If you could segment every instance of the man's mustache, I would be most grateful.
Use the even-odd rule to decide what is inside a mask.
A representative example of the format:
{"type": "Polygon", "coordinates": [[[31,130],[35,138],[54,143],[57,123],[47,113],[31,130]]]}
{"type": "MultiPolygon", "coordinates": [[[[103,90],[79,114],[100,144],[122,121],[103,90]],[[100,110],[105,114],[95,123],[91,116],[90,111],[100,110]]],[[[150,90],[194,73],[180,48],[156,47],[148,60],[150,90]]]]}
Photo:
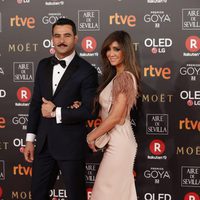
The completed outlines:
{"type": "Polygon", "coordinates": [[[65,47],[69,46],[63,43],[60,44],[56,46],[61,47],[63,46],[65,47]]]}

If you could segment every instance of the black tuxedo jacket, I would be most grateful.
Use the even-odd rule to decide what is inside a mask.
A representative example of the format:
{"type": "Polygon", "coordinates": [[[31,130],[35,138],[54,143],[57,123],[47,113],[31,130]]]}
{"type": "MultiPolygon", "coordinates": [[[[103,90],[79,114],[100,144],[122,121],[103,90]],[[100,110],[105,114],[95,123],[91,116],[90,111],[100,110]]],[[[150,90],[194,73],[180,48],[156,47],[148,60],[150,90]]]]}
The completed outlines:
{"type": "Polygon", "coordinates": [[[64,73],[54,94],[52,94],[52,79],[53,67],[51,63],[51,57],[43,59],[39,63],[36,74],[34,88],[29,110],[29,116],[27,132],[36,134],[36,152],[40,153],[45,142],[47,139],[49,151],[56,160],[78,160],[84,158],[84,150],[86,143],[86,130],[85,123],[87,119],[91,119],[95,117],[92,113],[92,109],[93,99],[95,95],[98,84],[98,77],[96,69],[83,59],[76,54],[64,73]],[[62,123],[58,124],[56,122],[56,118],[44,118],[41,113],[42,97],[53,102],[57,107],[61,107],[62,123]],[[78,109],[71,109],[67,107],[77,100],[83,103],[78,109]]]}

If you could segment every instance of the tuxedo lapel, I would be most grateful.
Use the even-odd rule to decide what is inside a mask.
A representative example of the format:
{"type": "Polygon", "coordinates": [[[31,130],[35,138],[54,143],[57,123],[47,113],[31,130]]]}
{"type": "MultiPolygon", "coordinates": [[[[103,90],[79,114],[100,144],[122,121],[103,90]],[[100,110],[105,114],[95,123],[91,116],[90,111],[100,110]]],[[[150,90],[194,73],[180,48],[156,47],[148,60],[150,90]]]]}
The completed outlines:
{"type": "Polygon", "coordinates": [[[75,56],[68,66],[60,81],[54,94],[53,97],[55,97],[62,88],[63,86],[66,82],[77,69],[78,67],[78,55],[76,54],[75,56]]]}
{"type": "Polygon", "coordinates": [[[50,99],[52,99],[53,94],[52,83],[53,67],[51,63],[51,57],[48,62],[46,71],[45,72],[45,77],[47,77],[43,80],[46,82],[47,86],[46,89],[47,89],[46,93],[47,91],[47,97],[45,98],[50,99]]]}

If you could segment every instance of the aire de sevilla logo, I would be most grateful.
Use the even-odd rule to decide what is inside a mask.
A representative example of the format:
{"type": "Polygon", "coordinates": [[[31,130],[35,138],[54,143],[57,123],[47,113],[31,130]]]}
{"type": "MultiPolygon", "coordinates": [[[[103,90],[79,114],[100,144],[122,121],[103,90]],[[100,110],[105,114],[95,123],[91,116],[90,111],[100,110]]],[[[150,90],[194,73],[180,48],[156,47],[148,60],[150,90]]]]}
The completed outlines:
{"type": "Polygon", "coordinates": [[[194,192],[190,192],[186,194],[184,198],[184,200],[200,200],[200,196],[196,193],[194,192]]]}

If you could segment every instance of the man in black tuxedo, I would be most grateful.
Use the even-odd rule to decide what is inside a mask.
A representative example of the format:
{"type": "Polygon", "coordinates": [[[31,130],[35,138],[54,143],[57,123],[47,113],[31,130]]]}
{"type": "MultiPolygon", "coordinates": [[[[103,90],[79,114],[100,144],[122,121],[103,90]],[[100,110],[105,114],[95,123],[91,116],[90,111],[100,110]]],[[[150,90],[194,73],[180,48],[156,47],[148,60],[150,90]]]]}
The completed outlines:
{"type": "Polygon", "coordinates": [[[92,104],[98,83],[98,78],[97,71],[87,62],[83,59],[79,57],[75,51],[75,46],[78,39],[76,31],[76,27],[73,21],[65,18],[61,18],[52,26],[52,38],[55,51],[55,55],[48,58],[42,59],[39,63],[36,74],[34,89],[29,111],[29,117],[26,140],[26,146],[24,152],[25,160],[33,163],[32,187],[31,188],[33,200],[49,200],[49,191],[54,185],[59,168],[62,173],[68,196],[67,200],[85,200],[86,196],[84,175],[85,169],[84,154],[84,150],[86,143],[86,132],[85,121],[92,118],[92,104]],[[34,151],[34,140],[36,136],[36,148],[34,151]]]}

